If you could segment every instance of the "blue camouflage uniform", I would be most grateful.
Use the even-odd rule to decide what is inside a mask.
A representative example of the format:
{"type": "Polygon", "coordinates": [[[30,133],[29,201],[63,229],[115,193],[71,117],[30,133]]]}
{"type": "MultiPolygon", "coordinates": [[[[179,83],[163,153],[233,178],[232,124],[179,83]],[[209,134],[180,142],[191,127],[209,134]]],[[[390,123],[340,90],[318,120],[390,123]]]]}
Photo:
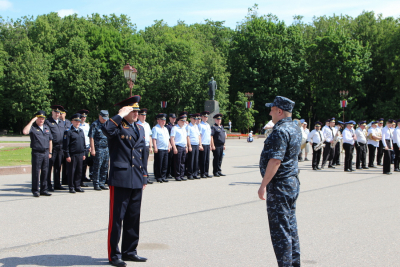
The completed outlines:
{"type": "MultiPolygon", "coordinates": [[[[300,251],[296,217],[295,213],[296,207],[296,201],[299,194],[298,163],[298,156],[300,152],[302,134],[300,128],[292,122],[292,117],[287,117],[277,122],[273,128],[273,131],[264,142],[264,147],[260,159],[260,171],[263,178],[270,159],[276,159],[281,160],[280,166],[275,175],[267,186],[267,208],[271,238],[278,264],[278,266],[300,266],[300,251]]],[[[283,97],[277,96],[274,102],[266,104],[267,107],[275,106],[291,113],[295,102],[283,97]]]]}
{"type": "MultiPolygon", "coordinates": [[[[102,129],[103,124],[98,120],[97,120],[92,123],[89,133],[88,137],[93,138],[96,154],[93,158],[93,171],[92,175],[93,183],[94,187],[100,187],[98,186],[104,187],[107,178],[109,165],[109,151],[107,137],[103,132],[102,129]]],[[[108,111],[107,116],[108,118],[108,111]]]]}

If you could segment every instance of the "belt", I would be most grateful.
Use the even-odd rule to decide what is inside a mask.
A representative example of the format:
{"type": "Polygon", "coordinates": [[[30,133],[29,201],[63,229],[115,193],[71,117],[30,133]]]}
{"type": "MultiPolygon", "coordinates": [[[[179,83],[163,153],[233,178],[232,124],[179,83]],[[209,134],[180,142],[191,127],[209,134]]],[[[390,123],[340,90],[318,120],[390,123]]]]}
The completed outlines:
{"type": "Polygon", "coordinates": [[[49,149],[48,148],[43,151],[44,150],[38,150],[32,149],[32,152],[39,153],[44,153],[48,152],[49,149]]]}

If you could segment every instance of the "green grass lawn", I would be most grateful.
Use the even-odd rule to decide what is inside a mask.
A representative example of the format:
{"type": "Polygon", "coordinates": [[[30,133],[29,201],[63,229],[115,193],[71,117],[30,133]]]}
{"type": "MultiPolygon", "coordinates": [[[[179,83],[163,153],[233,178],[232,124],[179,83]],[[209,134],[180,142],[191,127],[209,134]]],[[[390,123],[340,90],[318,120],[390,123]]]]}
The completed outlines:
{"type": "Polygon", "coordinates": [[[4,147],[0,149],[0,166],[10,166],[27,165],[31,165],[31,148],[27,147],[4,147]]]}

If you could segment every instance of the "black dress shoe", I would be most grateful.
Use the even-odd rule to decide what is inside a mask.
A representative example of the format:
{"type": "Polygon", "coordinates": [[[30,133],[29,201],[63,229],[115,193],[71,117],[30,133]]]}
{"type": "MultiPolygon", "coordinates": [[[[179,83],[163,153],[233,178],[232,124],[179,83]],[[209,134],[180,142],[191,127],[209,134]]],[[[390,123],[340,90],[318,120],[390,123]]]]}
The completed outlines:
{"type": "Polygon", "coordinates": [[[141,257],[137,255],[126,255],[121,258],[125,261],[129,261],[142,262],[146,262],[147,260],[147,258],[141,257]]]}
{"type": "Polygon", "coordinates": [[[192,180],[193,180],[195,179],[191,176],[187,176],[187,179],[192,180]]]}
{"type": "Polygon", "coordinates": [[[210,175],[207,174],[206,177],[208,178],[212,178],[214,176],[210,175]]]}
{"type": "Polygon", "coordinates": [[[109,190],[109,188],[103,185],[98,186],[103,190],[109,190]]]}
{"type": "Polygon", "coordinates": [[[329,165],[328,168],[332,168],[335,169],[335,167],[331,165],[329,165]]]}
{"type": "Polygon", "coordinates": [[[350,170],[353,172],[357,171],[356,170],[352,168],[350,170]]]}
{"type": "Polygon", "coordinates": [[[81,187],[89,187],[89,186],[85,184],[81,184],[81,187]]]}
{"type": "Polygon", "coordinates": [[[75,193],[77,192],[73,189],[70,189],[69,192],[71,193],[75,193]]]}
{"type": "Polygon", "coordinates": [[[120,259],[116,259],[118,260],[109,261],[110,264],[114,266],[120,267],[124,267],[128,265],[122,260],[120,259]]]}
{"type": "Polygon", "coordinates": [[[156,178],[156,181],[160,183],[163,183],[163,180],[160,178],[156,178]]]}
{"type": "Polygon", "coordinates": [[[376,164],[379,166],[384,166],[380,163],[376,164]]]}
{"type": "Polygon", "coordinates": [[[153,184],[153,182],[149,180],[147,180],[147,184],[153,184]]]}
{"type": "Polygon", "coordinates": [[[204,175],[199,176],[202,178],[208,178],[204,175]]]}
{"type": "Polygon", "coordinates": [[[53,188],[49,188],[48,191],[53,192],[54,192],[54,189],[53,188]]]}
{"type": "Polygon", "coordinates": [[[314,167],[311,169],[316,170],[318,169],[314,167]]]}
{"type": "Polygon", "coordinates": [[[34,192],[36,193],[33,193],[34,198],[35,197],[39,197],[40,196],[38,192],[34,192]]]}
{"type": "Polygon", "coordinates": [[[182,181],[181,178],[175,178],[176,181],[182,181]]]}
{"type": "Polygon", "coordinates": [[[213,177],[219,177],[221,176],[217,173],[213,175],[215,176],[213,177]]]}
{"type": "Polygon", "coordinates": [[[393,174],[390,172],[384,172],[383,174],[389,175],[393,174]]]}
{"type": "Polygon", "coordinates": [[[317,170],[321,170],[321,168],[317,167],[317,170]]]}
{"type": "Polygon", "coordinates": [[[76,188],[75,191],[78,192],[83,192],[81,193],[85,192],[82,188],[76,188]]]}
{"type": "Polygon", "coordinates": [[[201,178],[197,176],[193,176],[194,179],[199,179],[201,178]]]}
{"type": "Polygon", "coordinates": [[[102,191],[102,190],[99,186],[95,186],[94,189],[94,190],[98,191],[102,191]]]}
{"type": "Polygon", "coordinates": [[[368,167],[370,168],[378,168],[374,165],[370,166],[368,167]]]}
{"type": "Polygon", "coordinates": [[[226,175],[221,173],[220,171],[219,174],[221,176],[226,176],[226,175]]]}
{"type": "MultiPolygon", "coordinates": [[[[60,185],[61,186],[55,186],[53,191],[56,190],[66,190],[68,189],[64,187],[60,185]]],[[[50,188],[49,191],[51,191],[50,188]]]]}
{"type": "Polygon", "coordinates": [[[167,177],[168,178],[173,178],[172,175],[169,174],[167,177]]]}
{"type": "Polygon", "coordinates": [[[162,181],[165,182],[169,182],[166,178],[162,178],[162,181]]]}
{"type": "Polygon", "coordinates": [[[180,179],[183,181],[187,181],[187,178],[183,177],[180,179]]]}
{"type": "Polygon", "coordinates": [[[46,190],[45,192],[41,192],[40,195],[45,196],[51,196],[52,194],[47,192],[46,190]]]}
{"type": "Polygon", "coordinates": [[[86,177],[81,180],[84,182],[91,182],[91,180],[86,177]]]}
{"type": "Polygon", "coordinates": [[[396,169],[393,171],[397,172],[400,172],[400,169],[396,169]]]}
{"type": "Polygon", "coordinates": [[[369,169],[369,167],[362,167],[362,169],[369,169]]]}
{"type": "Polygon", "coordinates": [[[358,169],[364,169],[360,167],[357,167],[359,168],[355,168],[358,169]]]}
{"type": "Polygon", "coordinates": [[[340,163],[336,163],[337,166],[341,166],[341,164],[340,163]]]}
{"type": "Polygon", "coordinates": [[[346,172],[353,172],[349,169],[348,169],[346,170],[344,171],[346,172]]]}

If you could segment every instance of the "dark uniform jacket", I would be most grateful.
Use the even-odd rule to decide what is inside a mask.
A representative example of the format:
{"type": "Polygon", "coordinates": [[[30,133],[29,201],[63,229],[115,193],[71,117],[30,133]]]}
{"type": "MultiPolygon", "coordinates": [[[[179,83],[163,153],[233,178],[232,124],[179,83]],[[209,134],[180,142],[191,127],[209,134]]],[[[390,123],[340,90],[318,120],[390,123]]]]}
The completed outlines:
{"type": "Polygon", "coordinates": [[[112,186],[135,189],[142,188],[144,184],[147,184],[147,177],[143,176],[148,174],[144,170],[142,159],[144,158],[145,138],[144,128],[136,123],[134,123],[138,130],[139,135],[137,135],[133,129],[125,119],[118,115],[116,115],[105,122],[102,126],[103,133],[108,137],[108,141],[110,160],[110,168],[108,184],[112,186]]]}
{"type": "Polygon", "coordinates": [[[98,120],[97,120],[93,122],[90,128],[88,136],[90,137],[88,138],[93,138],[94,144],[96,149],[104,149],[108,148],[107,135],[106,137],[102,131],[102,125],[100,121],[98,120]]]}
{"type": "Polygon", "coordinates": [[[212,137],[214,142],[214,146],[223,146],[225,143],[225,130],[223,127],[223,125],[219,126],[216,125],[218,124],[214,124],[211,128],[211,135],[212,137]]]}
{"type": "Polygon", "coordinates": [[[79,128],[77,129],[76,129],[72,126],[64,132],[63,148],[65,157],[67,158],[75,154],[85,153],[85,136],[83,130],[79,128]]]}
{"type": "Polygon", "coordinates": [[[58,125],[52,117],[45,121],[45,125],[47,125],[51,132],[53,140],[53,147],[58,146],[62,146],[63,144],[63,135],[65,130],[64,125],[64,124],[60,119],[58,125]]]}
{"type": "Polygon", "coordinates": [[[44,152],[48,150],[49,150],[49,140],[52,140],[53,138],[49,128],[45,123],[43,126],[43,132],[38,125],[34,122],[30,130],[30,137],[31,141],[30,148],[31,146],[33,152],[44,152]]]}

